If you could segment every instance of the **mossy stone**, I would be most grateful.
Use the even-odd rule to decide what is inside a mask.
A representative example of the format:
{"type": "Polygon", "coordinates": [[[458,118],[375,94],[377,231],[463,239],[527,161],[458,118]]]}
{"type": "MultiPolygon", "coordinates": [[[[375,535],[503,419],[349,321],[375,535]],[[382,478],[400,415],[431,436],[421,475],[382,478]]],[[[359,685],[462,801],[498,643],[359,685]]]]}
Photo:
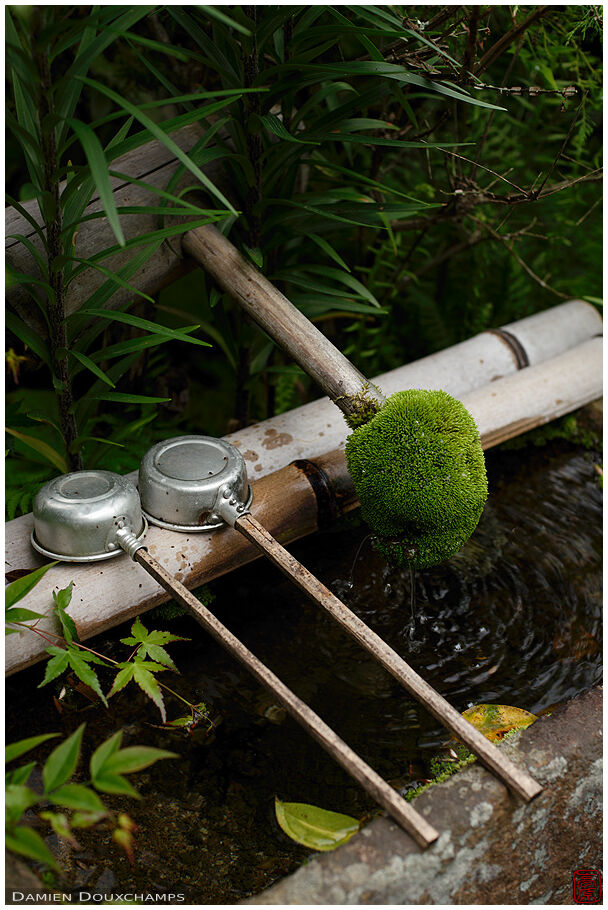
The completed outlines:
{"type": "Polygon", "coordinates": [[[423,568],[440,563],[458,551],[476,528],[488,494],[484,456],[475,422],[462,403],[445,392],[413,389],[399,392],[388,398],[381,409],[369,422],[353,431],[346,442],[346,461],[361,503],[362,516],[378,536],[376,547],[390,563],[423,568]]]}

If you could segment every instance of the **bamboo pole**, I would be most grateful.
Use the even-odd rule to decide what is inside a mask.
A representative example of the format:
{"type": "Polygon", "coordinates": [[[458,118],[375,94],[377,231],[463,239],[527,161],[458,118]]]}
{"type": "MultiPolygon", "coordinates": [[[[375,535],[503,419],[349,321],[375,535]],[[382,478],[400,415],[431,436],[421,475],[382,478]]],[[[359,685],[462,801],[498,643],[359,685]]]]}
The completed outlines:
{"type": "Polygon", "coordinates": [[[180,602],[200,625],[234,657],[264,686],[272,693],[294,719],[384,808],[415,840],[424,849],[438,838],[438,832],[329,727],[325,722],[302,701],[201,603],[159,563],[144,549],[139,549],[133,557],[170,595],[180,602]]]}
{"type": "Polygon", "coordinates": [[[236,520],[235,528],[249,540],[256,544],[275,565],[303,591],[335,620],[353,637],[438,720],[458,739],[464,743],[480,760],[484,766],[498,777],[510,789],[526,801],[530,801],[542,791],[542,787],[525,771],[519,768],[505,756],[474,727],[469,723],[431,686],[410,667],[408,663],[338,599],[335,595],[279,544],[272,536],[250,513],[236,520]]]}
{"type": "Polygon", "coordinates": [[[373,402],[379,407],[385,398],[310,321],[248,261],[242,255],[231,242],[212,226],[208,225],[185,234],[181,247],[210,273],[224,290],[228,291],[254,321],[259,325],[314,379],[323,390],[347,416],[356,413],[362,399],[373,402]]]}

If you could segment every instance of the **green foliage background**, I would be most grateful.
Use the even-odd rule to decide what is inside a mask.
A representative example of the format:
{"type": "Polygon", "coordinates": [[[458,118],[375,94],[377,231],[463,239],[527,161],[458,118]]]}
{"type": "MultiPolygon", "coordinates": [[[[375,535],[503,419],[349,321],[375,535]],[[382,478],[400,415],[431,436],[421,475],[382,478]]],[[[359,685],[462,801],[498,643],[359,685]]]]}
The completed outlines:
{"type": "Polygon", "coordinates": [[[96,466],[122,471],[135,468],[147,446],[182,431],[221,434],[319,396],[312,384],[197,268],[151,298],[138,292],[138,273],[163,243],[176,243],[187,226],[213,221],[369,376],[575,296],[597,302],[601,295],[600,133],[602,102],[601,8],[592,6],[396,6],[193,6],[7,7],[7,177],[10,205],[27,214],[39,241],[17,238],[35,256],[33,271],[19,274],[9,263],[7,446],[8,518],[30,509],[32,494],[44,480],[65,469],[96,466]],[[156,190],[157,229],[133,242],[125,238],[110,184],[117,157],[154,139],[172,147],[176,128],[198,123],[201,137],[165,188],[156,190]],[[88,261],[74,241],[92,195],[98,195],[116,237],[113,246],[88,261]],[[105,283],[69,317],[65,308],[65,289],[89,268],[103,273],[105,283]],[[130,263],[117,274],[103,263],[122,246],[131,253],[130,263]],[[129,306],[113,307],[113,293],[129,284],[133,290],[129,306]],[[222,169],[221,185],[212,185],[204,170],[212,161],[222,169]],[[30,296],[17,306],[12,286],[30,296]],[[187,173],[186,191],[176,188],[187,173]]]}

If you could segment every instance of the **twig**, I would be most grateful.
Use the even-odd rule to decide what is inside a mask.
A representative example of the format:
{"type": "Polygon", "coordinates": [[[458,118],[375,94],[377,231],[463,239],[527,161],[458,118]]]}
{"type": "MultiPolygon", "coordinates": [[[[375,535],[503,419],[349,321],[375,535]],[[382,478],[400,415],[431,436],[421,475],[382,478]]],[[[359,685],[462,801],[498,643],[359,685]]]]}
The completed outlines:
{"type": "Polygon", "coordinates": [[[575,125],[582,108],[583,104],[587,97],[588,91],[586,91],[581,100],[578,108],[571,122],[570,127],[561,147],[554,160],[547,174],[542,182],[539,190],[535,191],[536,195],[539,196],[544,188],[545,184],[552,173],[558,160],[565,149],[571,137],[575,125]]]}
{"type": "MultiPolygon", "coordinates": [[[[491,234],[494,238],[502,243],[508,251],[529,276],[545,290],[549,291],[562,299],[569,299],[570,295],[562,293],[551,286],[533,271],[515,250],[509,242],[512,238],[507,235],[501,235],[493,228],[489,224],[473,219],[482,228],[491,234]]],[[[525,234],[528,230],[526,229],[517,233],[520,235],[525,234]]],[[[518,235],[512,235],[513,238],[518,235]]]]}
{"type": "Polygon", "coordinates": [[[526,19],[501,37],[486,53],[481,59],[475,71],[477,75],[484,71],[515,41],[536,21],[545,15],[550,11],[551,7],[547,6],[540,6],[526,19]]]}

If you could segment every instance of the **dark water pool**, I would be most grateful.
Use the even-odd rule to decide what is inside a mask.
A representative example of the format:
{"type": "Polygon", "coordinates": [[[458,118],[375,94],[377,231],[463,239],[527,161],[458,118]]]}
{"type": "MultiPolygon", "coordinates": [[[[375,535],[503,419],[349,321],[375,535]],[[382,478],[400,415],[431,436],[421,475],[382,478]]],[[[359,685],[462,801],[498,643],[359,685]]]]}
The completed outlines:
{"type": "MultiPolygon", "coordinates": [[[[291,551],[338,594],[461,711],[479,702],[507,703],[538,713],[598,682],[601,671],[601,492],[592,456],[563,443],[541,449],[487,454],[491,496],[476,534],[460,554],[438,568],[418,573],[416,580],[416,626],[413,641],[408,630],[410,585],[409,573],[388,569],[365,538],[367,530],[350,518],[341,529],[294,544],[291,551]],[[351,580],[351,567],[359,546],[361,550],[351,580]]],[[[211,736],[198,729],[189,738],[155,728],[159,716],[135,689],[112,699],[110,712],[90,704],[75,691],[57,699],[58,689],[36,689],[43,672],[40,666],[7,681],[7,741],[53,729],[68,733],[87,720],[86,751],[120,728],[124,731],[123,745],[145,743],[179,752],[180,760],[162,762],[133,778],[144,798],[139,802],[107,798],[114,806],[127,810],[138,825],[136,858],[133,866],[111,845],[109,831],[81,837],[81,851],[61,849],[66,874],[59,884],[65,890],[114,893],[128,891],[184,894],[187,904],[231,904],[260,891],[301,864],[311,852],[288,841],[274,822],[273,797],[310,803],[361,817],[377,811],[370,799],[274,704],[272,699],[190,619],[154,619],[154,627],[190,636],[193,641],[170,648],[182,675],[167,682],[193,702],[206,701],[217,724],[211,736]]],[[[235,633],[384,776],[401,788],[425,775],[431,755],[449,736],[399,685],[268,563],[261,560],[213,584],[214,610],[235,633]]],[[[116,659],[124,659],[126,626],[96,640],[92,646],[116,659]]],[[[169,707],[173,717],[184,712],[175,701],[169,707]]]]}

